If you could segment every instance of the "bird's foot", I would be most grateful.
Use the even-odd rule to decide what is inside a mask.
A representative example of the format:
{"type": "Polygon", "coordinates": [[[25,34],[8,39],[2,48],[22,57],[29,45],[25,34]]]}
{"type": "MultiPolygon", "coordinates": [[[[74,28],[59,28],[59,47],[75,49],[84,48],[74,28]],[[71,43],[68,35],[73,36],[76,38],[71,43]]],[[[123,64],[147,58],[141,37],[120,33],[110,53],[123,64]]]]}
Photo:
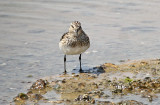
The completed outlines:
{"type": "Polygon", "coordinates": [[[81,73],[83,73],[83,70],[81,69],[78,71],[81,73]]]}
{"type": "Polygon", "coordinates": [[[64,75],[67,74],[67,71],[64,71],[63,73],[64,75]]]}

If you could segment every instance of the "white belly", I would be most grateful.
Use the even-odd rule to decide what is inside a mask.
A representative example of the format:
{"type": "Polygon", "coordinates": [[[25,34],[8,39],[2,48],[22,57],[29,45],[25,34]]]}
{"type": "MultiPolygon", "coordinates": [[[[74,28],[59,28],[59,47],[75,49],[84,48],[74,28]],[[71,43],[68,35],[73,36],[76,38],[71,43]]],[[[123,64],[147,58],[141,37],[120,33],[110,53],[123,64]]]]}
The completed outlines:
{"type": "Polygon", "coordinates": [[[79,47],[79,46],[74,47],[64,46],[60,43],[59,42],[59,47],[62,51],[64,54],[69,55],[73,55],[80,54],[86,51],[89,47],[89,45],[87,46],[83,46],[79,47]]]}

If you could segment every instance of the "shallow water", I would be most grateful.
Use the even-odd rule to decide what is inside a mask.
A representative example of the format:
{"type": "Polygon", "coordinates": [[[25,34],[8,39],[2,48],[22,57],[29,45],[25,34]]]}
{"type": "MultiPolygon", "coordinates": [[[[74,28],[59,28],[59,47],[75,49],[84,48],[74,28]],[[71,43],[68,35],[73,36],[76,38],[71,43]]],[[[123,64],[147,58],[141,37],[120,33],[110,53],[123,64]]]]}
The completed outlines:
{"type": "MultiPolygon", "coordinates": [[[[159,9],[160,1],[158,0],[153,0],[149,1],[143,0],[106,0],[97,1],[83,0],[78,0],[76,1],[72,0],[68,1],[56,0],[24,0],[26,1],[18,0],[0,0],[0,87],[1,93],[0,100],[0,104],[8,104],[18,93],[26,91],[28,89],[32,82],[39,78],[51,75],[59,74],[63,72],[63,55],[58,47],[59,38],[60,40],[62,34],[67,31],[70,24],[73,20],[78,20],[82,23],[82,27],[89,36],[91,41],[91,47],[87,52],[82,55],[83,68],[88,69],[103,63],[107,62],[118,63],[119,60],[135,59],[156,58],[160,58],[160,52],[159,48],[160,44],[160,36],[159,38],[160,30],[160,21],[159,23],[160,15],[160,7],[159,9]],[[31,77],[27,76],[31,75],[31,77]]],[[[79,67],[78,56],[67,56],[67,69],[70,73],[74,69],[79,67]]]]}
{"type": "MultiPolygon", "coordinates": [[[[145,105],[159,105],[159,103],[160,103],[158,98],[155,98],[153,102],[148,102],[150,101],[146,98],[144,98],[140,95],[129,94],[129,95],[124,96],[118,95],[120,96],[109,97],[106,99],[101,99],[101,101],[107,101],[116,102],[114,103],[118,102],[117,103],[122,101],[123,99],[123,101],[128,100],[135,100],[139,102],[141,102],[145,105]]],[[[106,94],[111,95],[113,94],[109,91],[107,90],[103,92],[106,94]]],[[[159,94],[158,97],[160,96],[159,94]]]]}

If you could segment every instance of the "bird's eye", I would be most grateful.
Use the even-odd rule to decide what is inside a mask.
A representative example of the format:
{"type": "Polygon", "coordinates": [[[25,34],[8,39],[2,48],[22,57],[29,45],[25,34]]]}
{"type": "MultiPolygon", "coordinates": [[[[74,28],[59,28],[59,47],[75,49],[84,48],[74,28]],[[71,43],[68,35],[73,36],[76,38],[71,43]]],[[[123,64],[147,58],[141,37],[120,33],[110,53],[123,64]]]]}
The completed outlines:
{"type": "Polygon", "coordinates": [[[74,28],[72,24],[71,26],[73,28],[74,28]]]}

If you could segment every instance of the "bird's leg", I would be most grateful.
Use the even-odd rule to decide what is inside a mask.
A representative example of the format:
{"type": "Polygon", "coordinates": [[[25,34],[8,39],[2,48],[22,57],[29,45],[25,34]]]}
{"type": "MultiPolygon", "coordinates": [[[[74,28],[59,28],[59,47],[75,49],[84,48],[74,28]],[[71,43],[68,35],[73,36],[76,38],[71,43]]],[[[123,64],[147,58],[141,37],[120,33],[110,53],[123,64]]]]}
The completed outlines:
{"type": "Polygon", "coordinates": [[[66,55],[64,55],[64,73],[66,73],[66,55]]]}
{"type": "Polygon", "coordinates": [[[80,67],[80,71],[82,71],[81,64],[81,53],[79,57],[80,67]]]}

